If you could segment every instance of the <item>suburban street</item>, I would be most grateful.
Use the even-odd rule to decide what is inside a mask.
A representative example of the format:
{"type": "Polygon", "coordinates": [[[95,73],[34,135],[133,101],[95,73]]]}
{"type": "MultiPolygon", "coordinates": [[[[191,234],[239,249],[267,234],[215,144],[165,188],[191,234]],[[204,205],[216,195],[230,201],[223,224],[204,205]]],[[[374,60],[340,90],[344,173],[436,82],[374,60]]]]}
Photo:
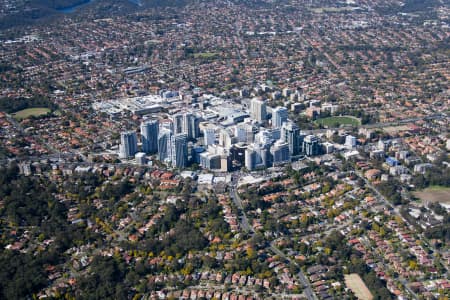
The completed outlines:
{"type": "MultiPolygon", "coordinates": [[[[233,201],[238,208],[240,216],[239,217],[240,225],[243,231],[248,232],[254,234],[254,229],[249,223],[241,200],[237,192],[236,187],[239,177],[239,173],[234,173],[232,176],[233,179],[230,188],[230,196],[233,201]]],[[[283,253],[280,249],[276,247],[274,240],[270,244],[270,248],[273,252],[281,257],[290,263],[298,267],[300,271],[297,274],[298,277],[304,289],[304,293],[308,300],[316,300],[318,299],[313,290],[309,281],[306,276],[303,272],[299,267],[297,263],[283,253]]]]}

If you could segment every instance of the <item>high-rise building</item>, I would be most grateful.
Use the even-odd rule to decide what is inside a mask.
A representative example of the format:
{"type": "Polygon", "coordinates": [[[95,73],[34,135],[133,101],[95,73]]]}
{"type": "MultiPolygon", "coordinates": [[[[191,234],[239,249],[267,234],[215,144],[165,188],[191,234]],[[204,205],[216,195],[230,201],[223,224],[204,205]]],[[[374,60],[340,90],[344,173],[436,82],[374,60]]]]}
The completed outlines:
{"type": "Polygon", "coordinates": [[[230,133],[225,129],[221,129],[219,133],[219,145],[227,149],[230,149],[232,144],[232,139],[230,133]]]}
{"type": "Polygon", "coordinates": [[[183,133],[188,135],[188,139],[197,139],[199,136],[199,118],[193,114],[191,113],[185,113],[183,117],[183,133]]]}
{"type": "Polygon", "coordinates": [[[256,134],[255,133],[254,142],[263,146],[264,147],[268,147],[273,143],[272,134],[273,133],[268,130],[261,130],[261,131],[256,134]]]}
{"type": "Polygon", "coordinates": [[[290,154],[291,156],[295,156],[301,154],[302,150],[302,147],[303,137],[300,132],[300,130],[298,126],[291,122],[286,122],[282,124],[281,135],[281,140],[287,143],[288,143],[289,147],[290,154]]]}
{"type": "Polygon", "coordinates": [[[278,141],[274,143],[275,144],[271,146],[270,151],[272,158],[273,165],[277,165],[283,163],[289,162],[290,160],[289,146],[288,143],[278,140],[278,141]]]}
{"type": "Polygon", "coordinates": [[[173,135],[171,139],[171,145],[172,153],[171,151],[172,156],[171,158],[172,166],[179,168],[185,168],[188,164],[188,139],[186,134],[180,134],[176,135],[173,135]]]}
{"type": "Polygon", "coordinates": [[[241,142],[249,144],[254,142],[254,138],[256,129],[253,124],[244,123],[242,124],[237,125],[235,132],[235,136],[237,137],[237,142],[241,142]]]}
{"type": "Polygon", "coordinates": [[[137,141],[136,132],[132,131],[127,131],[129,132],[122,132],[121,135],[121,143],[119,147],[119,157],[122,158],[129,158],[134,157],[134,156],[137,151],[137,141]]]}
{"type": "Polygon", "coordinates": [[[251,171],[255,169],[256,162],[256,153],[252,147],[248,147],[245,151],[245,166],[247,169],[247,170],[251,171]]]}
{"type": "Polygon", "coordinates": [[[275,128],[281,128],[283,123],[287,122],[288,116],[288,112],[287,108],[283,107],[277,107],[272,110],[272,127],[275,128]]]}
{"type": "Polygon", "coordinates": [[[213,128],[206,128],[204,131],[204,142],[205,146],[213,145],[215,142],[215,129],[213,128]]]}
{"type": "Polygon", "coordinates": [[[250,111],[251,118],[252,118],[258,122],[262,122],[266,120],[267,113],[266,108],[266,103],[262,100],[255,98],[251,100],[250,111]]]}
{"type": "Polygon", "coordinates": [[[189,139],[193,139],[198,138],[199,134],[199,120],[194,114],[190,113],[185,113],[183,114],[176,114],[171,117],[173,124],[173,130],[174,134],[187,134],[188,138],[189,139]]]}
{"type": "Polygon", "coordinates": [[[324,153],[328,154],[333,153],[334,149],[334,145],[332,143],[326,142],[322,144],[322,148],[324,153]]]}
{"type": "Polygon", "coordinates": [[[269,130],[270,134],[271,134],[272,140],[276,140],[281,139],[281,127],[279,128],[273,128],[269,130]]]}
{"type": "Polygon", "coordinates": [[[312,135],[307,135],[304,139],[303,143],[303,147],[304,151],[307,156],[312,156],[319,155],[320,153],[321,148],[319,143],[319,139],[316,136],[312,135]]]}
{"type": "Polygon", "coordinates": [[[211,170],[212,169],[220,169],[221,167],[221,155],[217,154],[213,154],[208,152],[204,152],[200,154],[200,166],[203,168],[211,170]]]}
{"type": "Polygon", "coordinates": [[[181,114],[176,114],[172,116],[173,128],[173,133],[175,134],[179,134],[184,133],[183,130],[184,120],[184,116],[181,114]]]}
{"type": "Polygon", "coordinates": [[[163,162],[166,161],[170,160],[171,156],[171,152],[172,150],[170,142],[171,141],[172,133],[171,131],[165,128],[164,128],[159,132],[158,141],[158,159],[163,162]]]}
{"type": "Polygon", "coordinates": [[[347,135],[345,141],[345,145],[346,147],[351,149],[355,147],[356,147],[356,137],[355,137],[351,135],[347,135]]]}
{"type": "Polygon", "coordinates": [[[262,147],[262,145],[254,144],[250,144],[245,151],[245,167],[250,171],[255,169],[256,168],[261,167],[265,167],[269,166],[271,162],[270,158],[270,154],[269,150],[265,147],[262,147]]]}
{"type": "Polygon", "coordinates": [[[246,143],[247,141],[247,132],[246,127],[241,125],[238,125],[235,127],[234,134],[237,140],[237,142],[246,143]]]}
{"type": "Polygon", "coordinates": [[[142,149],[146,154],[150,154],[157,153],[158,151],[158,144],[159,126],[159,122],[156,120],[148,120],[150,121],[143,122],[140,127],[142,139],[142,149]]]}
{"type": "Polygon", "coordinates": [[[230,157],[234,165],[238,166],[242,166],[245,165],[245,151],[247,147],[246,145],[240,144],[234,144],[230,150],[230,157]]]}
{"type": "Polygon", "coordinates": [[[136,163],[140,165],[144,165],[148,162],[147,161],[145,153],[141,152],[139,152],[135,154],[136,163]]]}

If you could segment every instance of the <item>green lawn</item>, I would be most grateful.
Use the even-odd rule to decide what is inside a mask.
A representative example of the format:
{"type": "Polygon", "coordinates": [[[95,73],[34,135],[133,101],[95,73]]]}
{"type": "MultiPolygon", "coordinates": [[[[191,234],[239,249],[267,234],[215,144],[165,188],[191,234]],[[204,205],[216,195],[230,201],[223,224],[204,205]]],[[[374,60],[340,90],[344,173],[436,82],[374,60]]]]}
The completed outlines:
{"type": "Polygon", "coordinates": [[[194,54],[194,58],[210,59],[214,58],[218,56],[218,53],[212,52],[203,52],[201,53],[196,53],[194,54]]]}
{"type": "Polygon", "coordinates": [[[31,116],[37,116],[44,115],[52,111],[48,108],[27,108],[29,109],[25,109],[12,114],[15,119],[20,120],[27,118],[31,116]]]}
{"type": "Polygon", "coordinates": [[[443,191],[450,192],[450,188],[449,187],[434,185],[433,186],[429,186],[426,190],[431,191],[443,191]]]}
{"type": "Polygon", "coordinates": [[[323,126],[334,127],[338,127],[341,125],[347,125],[358,126],[361,124],[359,119],[355,117],[349,116],[336,116],[334,117],[330,117],[316,120],[317,124],[322,124],[323,126]]]}

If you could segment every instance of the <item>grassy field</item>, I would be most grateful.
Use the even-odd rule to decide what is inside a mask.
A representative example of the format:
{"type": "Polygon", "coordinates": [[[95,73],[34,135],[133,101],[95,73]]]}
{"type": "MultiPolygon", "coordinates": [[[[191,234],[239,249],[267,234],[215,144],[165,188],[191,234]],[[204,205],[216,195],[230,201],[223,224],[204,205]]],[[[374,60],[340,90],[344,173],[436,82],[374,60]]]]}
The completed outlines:
{"type": "Polygon", "coordinates": [[[347,275],[344,275],[345,279],[345,283],[353,292],[358,299],[365,300],[372,300],[373,296],[359,275],[355,273],[347,275]]]}
{"type": "Polygon", "coordinates": [[[427,201],[443,203],[450,203],[450,188],[441,186],[432,186],[420,191],[414,192],[414,196],[415,196],[423,201],[427,201]]]}
{"type": "Polygon", "coordinates": [[[194,54],[194,58],[209,59],[210,59],[214,58],[218,56],[218,53],[212,52],[204,52],[200,53],[196,53],[194,54]]]}
{"type": "Polygon", "coordinates": [[[360,121],[358,118],[350,116],[336,116],[334,117],[330,117],[316,120],[317,124],[322,124],[323,126],[334,127],[338,127],[341,125],[347,125],[358,126],[360,125],[360,121]]]}
{"type": "Polygon", "coordinates": [[[31,116],[37,116],[44,115],[50,112],[51,112],[51,110],[47,108],[27,108],[29,109],[25,109],[12,114],[15,119],[20,120],[27,118],[31,116]]]}

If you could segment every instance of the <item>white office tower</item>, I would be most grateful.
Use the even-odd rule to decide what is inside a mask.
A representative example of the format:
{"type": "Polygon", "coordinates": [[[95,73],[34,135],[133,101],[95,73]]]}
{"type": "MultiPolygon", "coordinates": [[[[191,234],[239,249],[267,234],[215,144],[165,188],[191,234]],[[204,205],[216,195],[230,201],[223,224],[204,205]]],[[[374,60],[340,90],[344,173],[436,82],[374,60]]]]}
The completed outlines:
{"type": "Polygon", "coordinates": [[[250,171],[254,170],[255,168],[256,153],[253,148],[254,147],[248,147],[245,151],[245,167],[250,171]]]}
{"type": "Polygon", "coordinates": [[[171,158],[172,166],[178,168],[185,168],[188,164],[188,142],[187,135],[185,134],[179,134],[177,135],[173,135],[171,138],[171,158]]]}
{"type": "Polygon", "coordinates": [[[248,147],[245,151],[245,167],[250,171],[256,169],[254,168],[263,167],[267,167],[269,163],[269,150],[256,144],[252,144],[248,146],[248,147]]]}
{"type": "Polygon", "coordinates": [[[143,122],[140,127],[142,139],[142,149],[146,154],[150,154],[157,153],[158,151],[158,144],[159,126],[159,122],[156,120],[151,120],[149,121],[143,122]]]}
{"type": "Polygon", "coordinates": [[[281,140],[289,144],[290,154],[292,156],[298,155],[301,153],[302,145],[302,136],[301,136],[299,127],[295,124],[291,122],[285,122],[287,123],[283,123],[281,131],[281,140]]]}
{"type": "Polygon", "coordinates": [[[255,98],[251,100],[250,111],[251,118],[255,120],[260,123],[266,120],[267,111],[266,110],[266,103],[262,100],[255,98]]]}
{"type": "Polygon", "coordinates": [[[332,143],[326,142],[322,144],[323,149],[326,154],[330,154],[334,152],[334,145],[332,143]]]}
{"type": "Polygon", "coordinates": [[[230,133],[225,129],[221,129],[219,133],[219,145],[225,148],[226,149],[230,149],[232,144],[232,139],[230,133]]]}
{"type": "Polygon", "coordinates": [[[277,107],[272,110],[272,128],[281,128],[283,123],[287,122],[288,118],[288,112],[287,108],[283,107],[277,107]]]}
{"type": "Polygon", "coordinates": [[[254,142],[257,144],[263,145],[263,147],[267,147],[271,144],[273,143],[272,134],[270,131],[266,130],[262,130],[256,134],[255,135],[254,142]]]}
{"type": "Polygon", "coordinates": [[[238,125],[234,127],[235,131],[234,134],[237,139],[237,142],[242,143],[246,143],[247,141],[247,131],[246,126],[240,125],[238,125]]]}
{"type": "Polygon", "coordinates": [[[237,138],[238,142],[246,143],[249,144],[254,142],[254,137],[255,127],[251,124],[245,123],[244,123],[237,125],[235,135],[237,138]]]}
{"type": "Polygon", "coordinates": [[[139,152],[135,154],[136,163],[140,165],[145,165],[147,163],[146,154],[142,152],[139,152]]]}
{"type": "Polygon", "coordinates": [[[134,157],[134,156],[137,151],[137,141],[136,132],[132,131],[127,131],[129,132],[122,132],[121,135],[121,143],[119,147],[119,157],[122,158],[130,158],[134,157]]]}
{"type": "Polygon", "coordinates": [[[351,135],[347,135],[345,141],[345,146],[350,149],[354,148],[355,146],[356,148],[356,137],[355,137],[351,135]]]}
{"type": "Polygon", "coordinates": [[[172,150],[171,143],[170,145],[172,135],[172,131],[165,128],[162,128],[160,132],[159,131],[158,142],[158,159],[163,162],[166,162],[170,160],[172,155],[171,154],[172,150]]]}
{"type": "Polygon", "coordinates": [[[271,146],[270,151],[270,152],[272,156],[272,161],[274,166],[284,163],[289,162],[290,160],[289,146],[288,143],[279,140],[275,142],[275,144],[271,146]]]}
{"type": "Polygon", "coordinates": [[[204,142],[205,146],[213,145],[215,142],[215,129],[213,128],[208,128],[204,129],[204,142]]]}

